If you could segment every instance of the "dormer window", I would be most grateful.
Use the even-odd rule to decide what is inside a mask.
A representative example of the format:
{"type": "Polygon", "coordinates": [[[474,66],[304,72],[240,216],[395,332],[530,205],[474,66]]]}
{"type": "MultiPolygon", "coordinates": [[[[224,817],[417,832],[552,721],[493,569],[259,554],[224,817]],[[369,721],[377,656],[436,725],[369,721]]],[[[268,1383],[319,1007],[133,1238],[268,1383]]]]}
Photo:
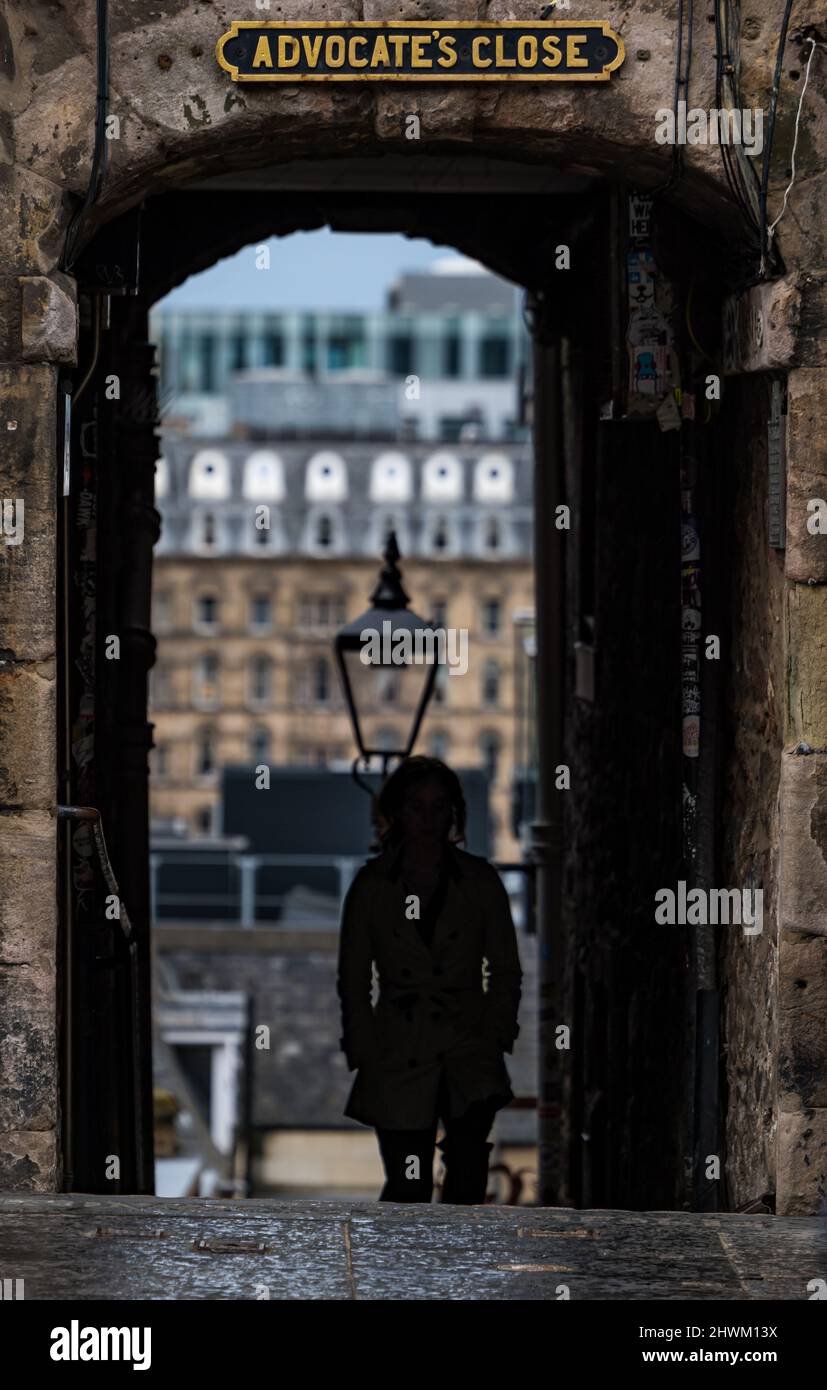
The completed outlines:
{"type": "Polygon", "coordinates": [[[411,476],[411,465],[406,456],[396,452],[388,452],[379,456],[374,462],[371,469],[369,496],[372,502],[409,502],[412,493],[411,476]]]}
{"type": "Polygon", "coordinates": [[[423,469],[422,490],[424,499],[434,501],[460,501],[463,494],[463,471],[461,462],[456,456],[445,451],[439,451],[426,460],[423,469]]]}
{"type": "Polygon", "coordinates": [[[339,455],[331,451],[323,451],[312,457],[307,466],[305,486],[305,495],[309,501],[340,502],[347,498],[347,471],[344,459],[339,455]]]}
{"type": "Polygon", "coordinates": [[[229,460],[220,450],[201,450],[193,459],[190,470],[190,494],[193,498],[204,500],[208,499],[223,500],[230,496],[230,477],[229,460]]]}
{"type": "Polygon", "coordinates": [[[263,503],[283,501],[286,495],[283,464],[279,454],[269,450],[258,450],[251,454],[245,462],[243,480],[243,494],[246,499],[263,503]]]}
{"type": "Polygon", "coordinates": [[[512,460],[505,454],[489,453],[482,456],[476,463],[474,473],[474,500],[496,503],[508,503],[513,500],[514,490],[514,472],[512,460]]]}

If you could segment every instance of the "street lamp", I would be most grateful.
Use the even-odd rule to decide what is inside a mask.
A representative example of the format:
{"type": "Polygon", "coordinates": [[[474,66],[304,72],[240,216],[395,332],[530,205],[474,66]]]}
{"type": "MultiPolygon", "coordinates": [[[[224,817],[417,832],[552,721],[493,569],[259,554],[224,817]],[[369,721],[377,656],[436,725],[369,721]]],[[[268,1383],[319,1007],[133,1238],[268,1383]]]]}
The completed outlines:
{"type": "Polygon", "coordinates": [[[413,748],[427,705],[432,695],[439,662],[440,644],[445,642],[446,634],[410,611],[397,561],[401,558],[394,531],[389,532],[378,582],[371,596],[371,607],[337,633],[334,644],[337,665],[359,753],[353,763],[353,777],[366,790],[373,791],[358,775],[359,761],[369,764],[371,757],[381,756],[383,777],[392,758],[407,758],[413,748]],[[365,731],[365,721],[373,715],[387,715],[394,711],[411,719],[409,731],[402,747],[390,749],[373,746],[365,731]]]}

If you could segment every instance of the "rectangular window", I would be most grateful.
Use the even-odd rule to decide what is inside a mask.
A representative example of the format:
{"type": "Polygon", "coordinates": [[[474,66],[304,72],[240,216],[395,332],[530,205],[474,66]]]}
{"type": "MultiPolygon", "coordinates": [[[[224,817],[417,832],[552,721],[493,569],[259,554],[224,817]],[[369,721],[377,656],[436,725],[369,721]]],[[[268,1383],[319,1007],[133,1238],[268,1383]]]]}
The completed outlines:
{"type": "Polygon", "coordinates": [[[461,351],[461,343],[458,335],[452,334],[445,339],[443,345],[443,373],[445,377],[454,379],[460,377],[461,351]]]}
{"type": "Polygon", "coordinates": [[[480,343],[480,375],[485,378],[503,378],[508,376],[509,372],[510,345],[508,339],[500,336],[489,336],[482,339],[480,343]]]}
{"type": "Polygon", "coordinates": [[[406,376],[412,373],[414,369],[414,349],[413,338],[409,335],[404,336],[394,336],[389,339],[388,346],[388,370],[392,375],[401,376],[406,376]]]}
{"type": "Polygon", "coordinates": [[[278,367],[283,364],[284,343],[281,335],[272,332],[265,335],[263,343],[264,349],[265,365],[278,367]]]}
{"type": "Polygon", "coordinates": [[[489,636],[494,636],[499,634],[501,626],[501,605],[499,599],[493,598],[487,600],[483,603],[482,618],[482,625],[484,633],[489,636]]]}
{"type": "Polygon", "coordinates": [[[272,605],[268,595],[253,595],[250,604],[250,624],[252,628],[260,630],[270,628],[272,615],[272,605]]]}
{"type": "Polygon", "coordinates": [[[206,334],[201,336],[198,342],[199,360],[199,382],[200,390],[211,395],[216,389],[214,362],[215,337],[211,334],[206,334]]]}
{"type": "Polygon", "coordinates": [[[361,334],[336,333],[329,336],[327,343],[327,365],[329,370],[337,370],[366,365],[366,346],[361,334]]]}
{"type": "Polygon", "coordinates": [[[247,341],[245,336],[241,334],[237,334],[231,339],[230,356],[230,367],[232,371],[240,371],[245,369],[247,365],[247,341]]]}
{"type": "Polygon", "coordinates": [[[196,598],[195,607],[195,615],[196,623],[202,628],[214,629],[218,622],[218,598],[213,595],[201,595],[196,598]]]}

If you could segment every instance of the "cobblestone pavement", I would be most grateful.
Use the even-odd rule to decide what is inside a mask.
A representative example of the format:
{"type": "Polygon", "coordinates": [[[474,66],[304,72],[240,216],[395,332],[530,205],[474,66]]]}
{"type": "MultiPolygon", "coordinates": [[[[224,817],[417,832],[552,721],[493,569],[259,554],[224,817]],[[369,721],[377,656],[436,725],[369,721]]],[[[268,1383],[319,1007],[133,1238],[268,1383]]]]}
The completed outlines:
{"type": "Polygon", "coordinates": [[[809,1300],[809,1281],[827,1278],[827,1228],[820,1218],[637,1212],[525,1207],[413,1207],[373,1202],[194,1199],[0,1194],[0,1278],[25,1279],[24,1299],[251,1300],[264,1297],[299,1300],[555,1300],[569,1295],[572,1300],[809,1300]]]}

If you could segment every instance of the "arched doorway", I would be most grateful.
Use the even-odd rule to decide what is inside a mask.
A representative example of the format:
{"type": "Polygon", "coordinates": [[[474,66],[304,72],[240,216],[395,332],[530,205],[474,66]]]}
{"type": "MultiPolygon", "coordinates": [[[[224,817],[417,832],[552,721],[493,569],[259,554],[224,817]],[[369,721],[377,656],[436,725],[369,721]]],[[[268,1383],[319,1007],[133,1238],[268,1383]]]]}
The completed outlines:
{"type": "MultiPolygon", "coordinates": [[[[117,542],[84,562],[118,575],[119,587],[98,589],[103,602],[99,627],[123,638],[115,703],[97,699],[103,747],[119,750],[121,782],[134,793],[133,810],[121,819],[118,874],[140,920],[142,893],[141,802],[147,747],[144,682],[151,655],[147,608],[151,539],[155,524],[151,504],[152,411],[138,404],[152,368],[142,324],[147,305],[141,287],[155,294],[178,273],[184,274],[240,243],[224,226],[217,234],[201,223],[191,245],[172,270],[173,249],[165,272],[135,265],[139,223],[144,223],[143,238],[167,239],[179,208],[183,183],[266,168],[276,145],[282,173],[288,170],[289,186],[275,183],[274,205],[259,217],[255,205],[267,191],[252,183],[244,236],[304,225],[394,225],[451,241],[546,297],[569,334],[543,330],[554,380],[576,383],[562,414],[570,422],[588,416],[571,405],[594,365],[594,322],[609,359],[624,350],[622,326],[613,289],[619,269],[606,254],[591,278],[583,268],[590,248],[618,229],[626,214],[606,191],[609,184],[658,188],[665,222],[673,216],[669,208],[695,215],[701,222],[682,221],[665,240],[681,264],[668,266],[678,283],[692,280],[690,267],[711,269],[723,290],[740,287],[739,275],[711,259],[700,224],[738,244],[742,229],[738,209],[728,193],[716,150],[695,151],[681,180],[668,187],[672,151],[652,143],[652,111],[672,88],[675,33],[671,17],[657,13],[631,14],[624,33],[628,52],[635,55],[634,81],[613,81],[597,91],[559,87],[539,95],[527,89],[489,87],[484,91],[424,91],[414,99],[383,87],[371,92],[335,89],[234,90],[213,66],[214,16],[185,5],[173,16],[161,16],[140,35],[130,21],[113,36],[112,48],[119,84],[109,103],[122,117],[119,137],[111,141],[109,168],[99,197],[90,197],[81,245],[92,251],[91,234],[100,233],[99,256],[66,264],[77,271],[83,292],[80,378],[92,360],[97,322],[104,351],[98,366],[112,365],[125,388],[130,407],[101,418],[96,439],[80,411],[91,402],[91,386],[76,401],[72,456],[82,461],[84,448],[118,461],[119,468],[100,475],[102,513],[115,521],[111,534],[130,548],[116,555],[117,542]],[[551,273],[549,251],[564,243],[573,248],[572,272],[560,294],[560,279],[551,273]],[[413,105],[421,118],[424,144],[412,160],[405,134],[405,112],[413,105]],[[585,273],[591,316],[582,314],[582,302],[572,288],[585,273]],[[169,197],[164,217],[153,228],[154,198],[169,197]],[[453,210],[439,214],[433,200],[425,214],[425,197],[453,201],[453,210]],[[500,218],[491,209],[495,189],[506,205],[500,218]],[[557,220],[551,204],[566,199],[566,212],[557,220]],[[112,295],[106,307],[103,294],[125,287],[138,293],[112,295]],[[392,155],[398,162],[395,188],[387,160],[392,155]],[[102,318],[92,317],[92,300],[98,298],[102,318]],[[382,200],[390,190],[395,208],[382,200]],[[545,199],[549,217],[537,206],[545,199]]],[[[75,18],[63,15],[57,22],[60,38],[42,57],[49,81],[32,83],[31,102],[21,104],[16,126],[16,165],[3,166],[15,239],[10,261],[23,281],[25,315],[20,334],[26,349],[10,349],[9,431],[24,423],[16,438],[10,432],[13,485],[26,486],[30,516],[40,518],[40,543],[32,558],[15,558],[7,605],[14,663],[41,662],[54,650],[55,621],[49,602],[54,582],[54,421],[64,419],[65,403],[57,387],[58,368],[73,365],[73,282],[59,271],[69,221],[68,194],[85,195],[89,168],[99,173],[103,131],[95,139],[93,67],[75,18]],[[66,98],[70,116],[54,134],[50,106],[57,92],[66,98]],[[51,325],[47,342],[38,338],[39,314],[48,310],[51,325]]],[[[823,745],[823,704],[818,697],[818,663],[807,665],[808,633],[817,631],[825,570],[817,536],[806,531],[806,509],[800,504],[788,524],[793,540],[784,572],[778,554],[764,553],[756,576],[750,579],[746,555],[749,534],[762,534],[767,489],[756,476],[753,485],[741,470],[732,482],[737,521],[732,558],[735,598],[730,606],[736,664],[746,654],[746,699],[742,711],[750,709],[760,684],[770,709],[767,722],[769,753],[754,784],[760,811],[753,818],[736,795],[731,798],[745,828],[741,837],[732,835],[727,853],[745,874],[754,859],[773,893],[778,880],[777,855],[779,820],[770,808],[782,774],[781,746],[789,734],[795,735],[808,755],[823,745]],[[783,638],[789,638],[799,687],[787,699],[783,638]],[[795,587],[796,603],[779,619],[785,574],[795,587]],[[747,635],[751,613],[758,638],[747,635]]],[[[55,958],[66,1012],[76,1008],[65,969],[66,944],[58,941],[53,895],[55,856],[54,824],[50,816],[56,779],[52,762],[54,713],[45,696],[18,693],[19,708],[48,752],[34,778],[25,768],[31,740],[23,739],[10,764],[21,788],[9,793],[11,861],[7,899],[14,904],[11,957],[24,958],[32,931],[24,903],[41,903],[37,929],[37,955],[47,975],[55,958]]],[[[744,319],[732,337],[753,335],[749,342],[730,342],[729,370],[761,373],[735,390],[720,448],[737,445],[742,454],[744,437],[763,460],[766,424],[773,423],[773,405],[760,394],[775,379],[782,388],[785,368],[815,361],[805,330],[781,341],[791,321],[782,293],[770,284],[746,299],[744,319]]],[[[56,1013],[48,1004],[20,1005],[36,1066],[26,1063],[20,1101],[8,1118],[12,1179],[46,1187],[60,1181],[61,1161],[56,1135],[59,1089],[56,1083],[56,1013]]],[[[733,1031],[735,1060],[730,1069],[736,1111],[745,1124],[755,1092],[762,1099],[762,1138],[758,1144],[736,1136],[738,1183],[744,1191],[773,1165],[763,1154],[774,1144],[771,1134],[775,1119],[774,1045],[770,1037],[777,998],[776,964],[769,954],[764,962],[772,983],[765,1002],[745,1004],[742,1022],[733,1031]]],[[[572,1130],[588,1136],[582,1144],[593,1145],[595,1116],[601,1137],[596,1148],[605,1155],[605,1140],[624,1119],[606,1103],[606,1078],[612,1075],[612,1095],[623,1097],[623,1085],[613,1070],[626,1036],[616,1028],[607,1032],[588,1080],[581,1080],[582,1114],[565,1098],[568,1081],[562,1078],[563,1113],[573,1115],[572,1130]]],[[[593,617],[587,601],[580,613],[585,623],[574,635],[576,654],[567,651],[568,687],[587,706],[597,663],[588,620],[593,617]]],[[[614,991],[624,998],[622,976],[609,964],[590,1003],[584,969],[574,970],[570,994],[577,1017],[599,1019],[614,991]]],[[[789,494],[799,504],[816,485],[804,462],[806,430],[800,424],[813,410],[807,382],[796,385],[797,454],[789,494]]],[[[123,1151],[133,1150],[141,1111],[140,1086],[132,1093],[120,1082],[122,1112],[118,1121],[123,1151]]],[[[628,586],[622,565],[614,570],[617,594],[640,606],[666,577],[656,564],[642,591],[628,586]]],[[[782,1138],[790,1164],[792,1152],[806,1145],[795,1103],[789,1105],[782,1138]]],[[[759,765],[757,719],[749,712],[739,754],[747,766],[759,765]]],[[[783,804],[788,846],[808,834],[793,795],[783,804]]],[[[714,76],[711,63],[700,65],[693,78],[693,98],[714,104],[714,76]]],[[[586,599],[595,559],[568,545],[566,565],[574,564],[586,599]]],[[[622,490],[598,493],[588,486],[583,497],[584,516],[622,501],[622,490]]],[[[698,315],[703,305],[696,286],[694,306],[683,320],[702,348],[715,353],[712,339],[702,336],[698,315]]],[[[573,444],[577,476],[584,476],[596,458],[591,435],[573,444]]],[[[805,902],[796,901],[787,925],[804,926],[806,945],[818,940],[805,902]]],[[[671,449],[673,431],[665,428],[649,466],[660,487],[676,477],[657,470],[662,448],[671,449]]],[[[581,1154],[577,1164],[583,1193],[594,1178],[582,1176],[602,1169],[604,1162],[581,1154]]],[[[748,977],[735,965],[731,979],[733,993],[748,1001],[748,977]]],[[[113,766],[98,762],[103,798],[112,797],[113,766]]],[[[801,229],[789,233],[790,265],[801,265],[801,229]]],[[[593,910],[610,938],[612,912],[603,899],[593,910]]],[[[123,1180],[127,1187],[146,1184],[140,1158],[123,1180]]],[[[607,753],[618,748],[625,729],[602,730],[607,753]]],[[[639,806],[632,794],[619,810],[619,819],[635,817],[639,806]]],[[[783,772],[788,781],[809,770],[803,757],[783,772]]],[[[558,838],[552,825],[548,832],[547,855],[559,859],[558,838]]],[[[63,1108],[72,1108],[70,1066],[64,1074],[63,1108]]],[[[697,1065],[708,1070],[711,1041],[701,1026],[698,1036],[708,1037],[697,1065]]],[[[635,713],[639,738],[651,707],[646,702],[635,713]]],[[[573,1064],[583,1079],[592,1064],[582,1056],[573,1064]]],[[[631,464],[646,470],[645,451],[639,448],[631,464]]],[[[637,666],[633,660],[618,667],[628,681],[637,666]]],[[[666,1164],[673,1171],[675,1153],[688,1147],[681,1137],[666,1164]]],[[[555,409],[545,424],[554,434],[561,412],[555,409]]],[[[597,469],[605,482],[611,470],[604,455],[597,469]]],[[[143,997],[139,987],[134,1008],[139,1028],[143,997]]],[[[634,509],[616,514],[630,525],[636,521],[634,509]]],[[[620,1192],[614,1179],[596,1194],[620,1192]]],[[[627,1175],[640,1159],[624,1158],[627,1175]]],[[[101,690],[113,692],[111,670],[101,690]]],[[[705,1145],[697,1132],[696,1162],[705,1145]]],[[[112,1010],[120,996],[108,986],[112,1010]]],[[[111,944],[104,940],[99,954],[105,959],[111,944]]],[[[672,1061],[665,1068],[673,1075],[682,1069],[672,1061]]],[[[549,658],[548,681],[553,689],[553,662],[549,658]]],[[[558,1018],[553,1004],[549,1006],[549,1024],[558,1018]]],[[[229,195],[238,201],[244,190],[236,187],[229,195]]],[[[698,15],[696,28],[704,28],[707,17],[698,15]]],[[[709,1090],[699,1112],[708,1113],[709,1090]]],[[[93,584],[98,571],[88,570],[87,579],[93,584]]],[[[562,566],[562,558],[553,551],[554,566],[562,566]]],[[[737,720],[729,710],[730,735],[737,720]]],[[[559,1104],[549,1093],[548,1110],[559,1104]]],[[[185,226],[196,220],[184,211],[185,226]]],[[[813,1097],[802,1079],[802,1094],[813,1097]]],[[[589,942],[581,943],[593,962],[589,942]]],[[[802,1176],[795,1168],[793,1189],[802,1176]]],[[[649,765],[658,767],[659,750],[649,765]]],[[[657,1168],[657,1152],[648,1161],[657,1168]]],[[[581,842],[589,854],[588,835],[581,842]]],[[[634,1006],[645,1014],[645,1002],[634,1006]]]]}
{"type": "MultiPolygon", "coordinates": [[[[685,1020],[689,979],[676,940],[649,943],[657,987],[645,986],[619,969],[633,918],[623,909],[624,925],[600,966],[579,959],[585,944],[563,922],[577,917],[576,892],[564,908],[565,855],[571,878],[584,833],[575,816],[569,851],[564,842],[565,801],[551,774],[567,760],[564,733],[567,631],[571,617],[564,596],[588,618],[597,555],[588,542],[565,557],[559,507],[580,516],[595,505],[595,479],[600,474],[607,504],[633,531],[637,508],[650,540],[627,580],[629,599],[658,634],[654,647],[663,651],[680,630],[675,543],[680,514],[680,465],[673,435],[655,424],[612,427],[605,403],[622,399],[628,386],[617,343],[625,269],[619,247],[630,204],[628,190],[579,177],[536,188],[533,174],[496,160],[470,172],[467,191],[443,193],[420,158],[417,192],[370,190],[371,162],[352,161],[339,172],[338,187],[272,189],[279,171],[247,171],[236,188],[206,180],[148,198],[99,230],[75,266],[86,322],[83,343],[95,365],[88,385],[74,402],[72,428],[77,442],[95,440],[86,465],[91,490],[97,490],[96,630],[122,636],[119,662],[98,662],[93,691],[75,689],[69,700],[94,723],[95,756],[84,772],[84,791],[65,798],[91,802],[101,809],[123,899],[135,924],[148,923],[147,760],[151,737],[144,696],[153,649],[149,615],[151,552],[157,529],[153,503],[155,440],[147,314],[154,301],[193,271],[268,235],[325,225],[337,230],[399,230],[455,246],[523,285],[530,296],[536,341],[535,419],[539,676],[540,750],[547,781],[537,815],[538,906],[545,933],[544,1011],[551,1020],[567,1019],[577,1042],[562,1068],[553,1052],[546,1064],[542,1122],[552,1138],[546,1192],[580,1202],[647,1201],[630,1176],[641,1148],[665,1142],[656,1099],[669,1076],[686,1066],[685,1047],[669,1021],[685,1020]],[[634,1005],[645,1015],[620,1067],[611,1042],[619,1021],[634,1005]],[[637,1114],[622,1116],[640,1057],[651,1055],[657,1035],[659,1060],[637,1098],[637,1114]],[[111,285],[129,266],[135,271],[124,285],[111,285]],[[619,1126],[625,1137],[614,1152],[612,1134],[619,1126]]],[[[73,1137],[85,1187],[93,1180],[93,1159],[119,1106],[149,1133],[146,1058],[149,1052],[149,926],[131,961],[115,924],[108,932],[114,982],[102,1004],[90,953],[84,968],[75,945],[75,1000],[101,1031],[74,1046],[78,1105],[73,1137]],[[91,1105],[88,1081],[105,1057],[115,1070],[100,1072],[91,1105]]],[[[641,725],[656,721],[660,776],[636,774],[640,748],[629,743],[595,800],[607,825],[611,799],[631,776],[648,795],[649,837],[659,837],[655,863],[662,878],[681,861],[679,702],[678,662],[629,660],[629,643],[605,641],[605,660],[636,704],[641,725]]],[[[715,237],[665,207],[659,212],[658,253],[680,295],[703,283],[696,316],[714,321],[724,284],[707,270],[715,237]]],[[[662,1205],[678,1200],[684,1165],[680,1141],[692,1143],[683,1080],[674,1095],[671,1138],[660,1161],[662,1205]]],[[[630,849],[621,833],[605,857],[607,873],[617,873],[630,849]]],[[[641,859],[628,869],[630,890],[638,894],[645,875],[641,859]]],[[[327,182],[311,164],[288,183],[327,182]]],[[[607,631],[623,616],[622,604],[602,618],[607,631]]],[[[152,1180],[136,1166],[126,1182],[146,1185],[152,1180]]],[[[606,908],[600,887],[591,908],[597,921],[606,908]]],[[[149,1144],[122,1144],[148,1161],[149,1144]]],[[[100,903],[91,899],[87,927],[100,915],[100,903]]],[[[77,923],[73,941],[92,941],[77,923]]],[[[69,573],[78,573],[70,542],[69,573]]]]}

